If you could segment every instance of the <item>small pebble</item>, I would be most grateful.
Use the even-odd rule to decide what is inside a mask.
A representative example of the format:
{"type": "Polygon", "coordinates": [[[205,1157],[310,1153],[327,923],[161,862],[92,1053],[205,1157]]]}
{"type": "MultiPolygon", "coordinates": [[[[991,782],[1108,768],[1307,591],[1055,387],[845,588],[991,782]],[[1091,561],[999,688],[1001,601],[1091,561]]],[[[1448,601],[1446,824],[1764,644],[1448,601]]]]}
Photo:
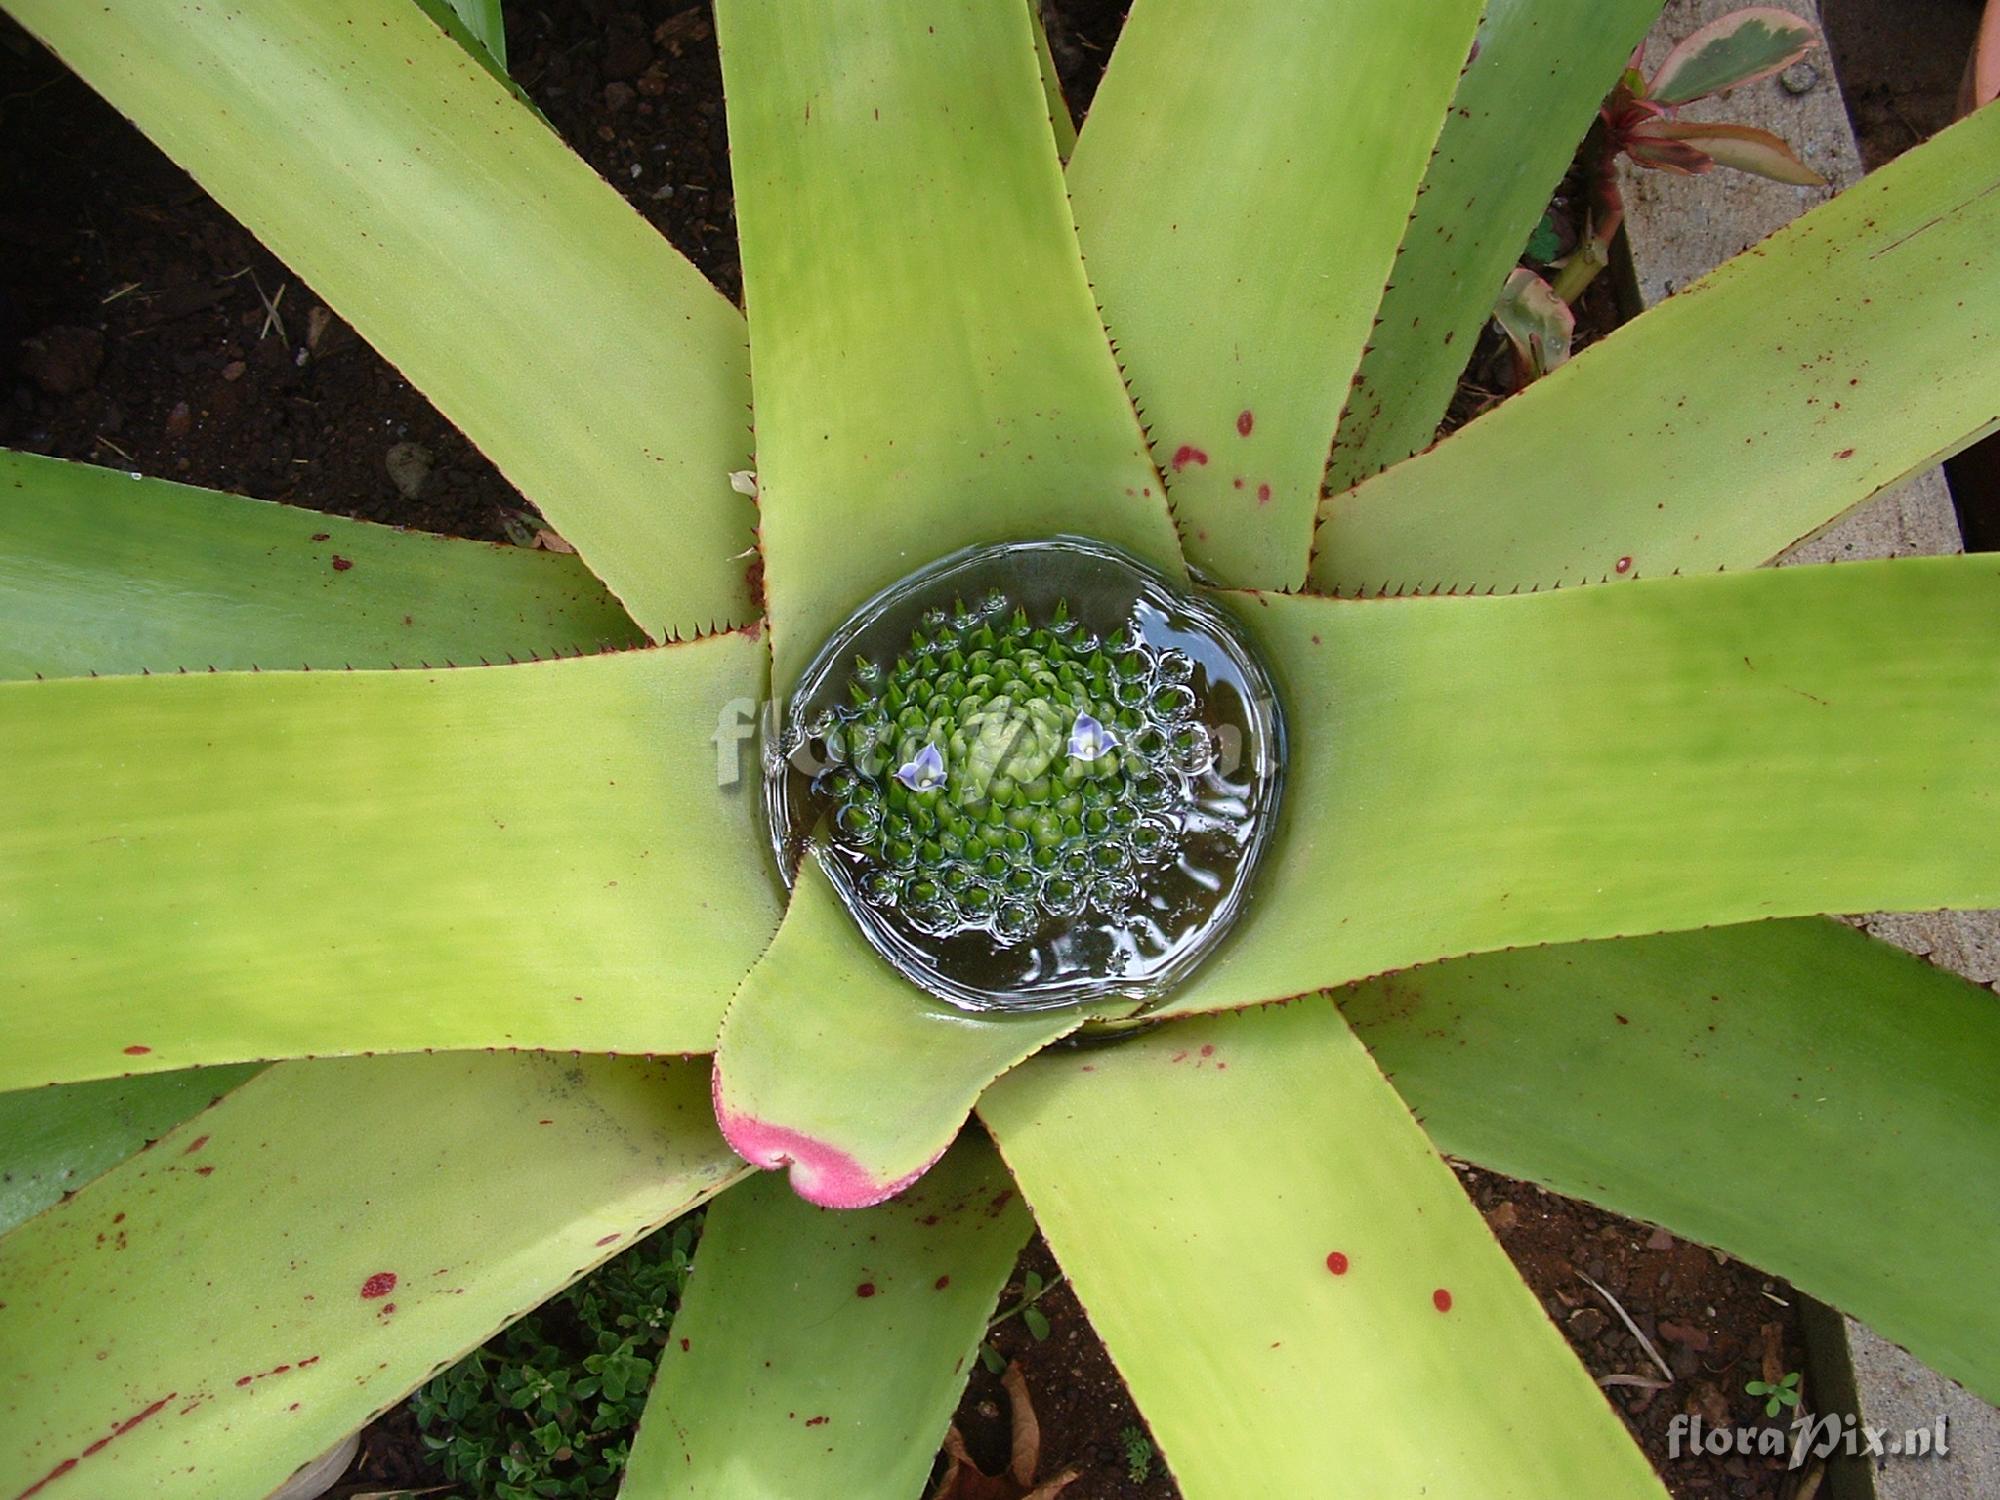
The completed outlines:
{"type": "Polygon", "coordinates": [[[231,361],[224,365],[220,373],[223,380],[232,382],[240,380],[247,370],[247,363],[241,359],[231,361]]]}
{"type": "Polygon", "coordinates": [[[433,455],[423,445],[412,442],[401,442],[392,446],[385,455],[385,467],[398,492],[405,498],[412,500],[417,498],[430,474],[433,464],[433,455]]]}
{"type": "Polygon", "coordinates": [[[1594,1308],[1583,1308],[1572,1314],[1569,1320],[1570,1329],[1577,1337],[1588,1340],[1596,1338],[1608,1328],[1608,1318],[1604,1313],[1594,1308]]]}
{"type": "Polygon", "coordinates": [[[1789,95],[1800,96],[1812,91],[1819,80],[1818,71],[1810,62],[1800,61],[1784,69],[1779,76],[1780,85],[1789,95]]]}

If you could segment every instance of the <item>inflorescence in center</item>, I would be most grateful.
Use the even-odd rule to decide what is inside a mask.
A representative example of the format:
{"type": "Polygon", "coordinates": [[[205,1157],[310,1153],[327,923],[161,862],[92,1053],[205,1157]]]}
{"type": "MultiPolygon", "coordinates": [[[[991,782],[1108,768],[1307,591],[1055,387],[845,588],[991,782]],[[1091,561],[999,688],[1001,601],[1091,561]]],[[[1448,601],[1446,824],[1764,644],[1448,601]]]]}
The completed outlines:
{"type": "Polygon", "coordinates": [[[819,787],[830,800],[832,841],[860,863],[862,897],[936,937],[982,927],[1003,946],[1028,939],[1048,921],[1128,911],[1148,869],[1177,858],[1193,798],[1189,779],[1202,773],[1213,751],[1198,717],[1189,658],[1120,629],[1101,639],[1077,621],[1064,603],[1040,626],[995,590],[976,605],[929,609],[893,663],[857,658],[848,682],[848,703],[812,726],[826,753],[819,787]]]}

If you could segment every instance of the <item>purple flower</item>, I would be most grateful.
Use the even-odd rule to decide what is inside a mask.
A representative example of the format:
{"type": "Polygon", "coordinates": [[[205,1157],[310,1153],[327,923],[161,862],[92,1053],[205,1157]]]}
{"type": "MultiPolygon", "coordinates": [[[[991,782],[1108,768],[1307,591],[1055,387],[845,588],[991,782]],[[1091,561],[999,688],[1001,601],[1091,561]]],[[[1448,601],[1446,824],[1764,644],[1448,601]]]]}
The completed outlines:
{"type": "Polygon", "coordinates": [[[942,755],[935,745],[927,743],[917,755],[894,772],[896,779],[909,789],[919,793],[932,790],[945,780],[946,772],[942,755]]]}
{"type": "Polygon", "coordinates": [[[1073,758],[1086,762],[1093,762],[1117,748],[1119,743],[1117,737],[1105,726],[1088,713],[1079,713],[1068,739],[1068,754],[1073,758]]]}

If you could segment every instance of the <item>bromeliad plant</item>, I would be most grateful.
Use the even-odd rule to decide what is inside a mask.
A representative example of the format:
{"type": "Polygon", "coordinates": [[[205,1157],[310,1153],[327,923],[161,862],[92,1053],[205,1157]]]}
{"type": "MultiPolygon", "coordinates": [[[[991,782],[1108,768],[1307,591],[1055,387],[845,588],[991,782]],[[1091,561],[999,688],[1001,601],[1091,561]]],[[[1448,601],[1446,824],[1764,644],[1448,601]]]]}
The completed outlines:
{"type": "Polygon", "coordinates": [[[1814,913],[2000,902],[1991,728],[2000,699],[2000,565],[1981,557],[1774,571],[1755,565],[1995,423],[2000,112],[1977,113],[1421,456],[1498,284],[1653,6],[1632,0],[1443,0],[1423,5],[1140,0],[1065,172],[1027,6],[1008,0],[874,7],[725,0],[718,7],[749,325],[467,51],[408,0],[8,0],[9,8],[177,158],[494,456],[579,557],[444,542],[21,455],[6,458],[0,542],[0,879],[10,1234],[0,1244],[0,1476],[25,1495],[257,1495],[571,1278],[718,1192],[628,1470],[628,1495],[914,1494],[1033,1211],[1188,1494],[1660,1495],[1660,1484],[1461,1194],[1441,1149],[1673,1227],[1844,1305],[1984,1394],[2000,1392],[1994,1282],[2000,1025],[1989,996],[1814,913]],[[1117,546],[1236,618],[1274,674],[1287,732],[1281,825],[1232,937],[1116,1046],[1050,1046],[1132,1003],[973,1015],[927,997],[875,954],[810,852],[781,897],[742,740],[859,602],[947,552],[1062,533],[1117,546]]]}

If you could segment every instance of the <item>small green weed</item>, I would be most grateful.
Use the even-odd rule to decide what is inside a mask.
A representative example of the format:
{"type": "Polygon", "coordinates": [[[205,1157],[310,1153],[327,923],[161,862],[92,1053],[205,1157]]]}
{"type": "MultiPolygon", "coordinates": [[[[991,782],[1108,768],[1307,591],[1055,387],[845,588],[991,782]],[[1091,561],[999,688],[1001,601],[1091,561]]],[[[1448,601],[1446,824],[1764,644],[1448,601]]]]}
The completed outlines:
{"type": "MultiPolygon", "coordinates": [[[[1019,1301],[1000,1311],[990,1320],[986,1331],[989,1336],[1005,1321],[1018,1315],[1034,1341],[1041,1342],[1049,1337],[1050,1327],[1047,1317],[1035,1305],[1047,1292],[1062,1284],[1066,1277],[1059,1275],[1051,1282],[1046,1282],[1036,1271],[1025,1272],[1023,1280],[1023,1296],[1019,1301]]],[[[989,1372],[998,1375],[1005,1369],[1007,1361],[990,1341],[990,1337],[979,1346],[980,1359],[989,1372]]]]}
{"type": "Polygon", "coordinates": [[[1757,1378],[1747,1382],[1744,1388],[1748,1395],[1767,1397],[1765,1408],[1768,1417],[1777,1417],[1782,1408],[1796,1408],[1801,1402],[1800,1388],[1801,1374],[1795,1371],[1786,1374],[1776,1385],[1757,1378]]]}
{"type": "Polygon", "coordinates": [[[545,1303],[418,1390],[411,1400],[424,1443],[447,1478],[463,1485],[479,1500],[614,1500],[654,1372],[656,1351],[664,1344],[686,1283],[699,1224],[698,1215],[643,1242],[545,1303]]]}
{"type": "Polygon", "coordinates": [[[1563,253],[1561,234],[1555,224],[1553,214],[1545,211],[1532,232],[1523,253],[1523,259],[1543,264],[1548,264],[1558,259],[1563,253]]]}
{"type": "Polygon", "coordinates": [[[1154,1447],[1144,1430],[1136,1425],[1129,1425],[1121,1430],[1120,1438],[1126,1460],[1128,1477],[1134,1484],[1143,1483],[1149,1476],[1155,1455],[1154,1447]]]}

